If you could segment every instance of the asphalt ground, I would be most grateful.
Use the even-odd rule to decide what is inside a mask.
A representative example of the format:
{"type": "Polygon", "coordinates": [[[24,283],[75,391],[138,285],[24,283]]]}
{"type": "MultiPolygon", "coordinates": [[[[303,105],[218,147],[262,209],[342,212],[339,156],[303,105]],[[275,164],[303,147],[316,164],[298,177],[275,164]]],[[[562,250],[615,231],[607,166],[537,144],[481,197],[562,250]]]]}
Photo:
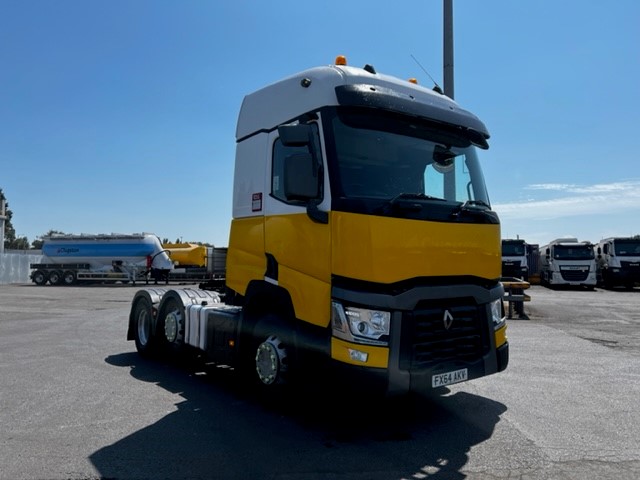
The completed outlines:
{"type": "Polygon", "coordinates": [[[62,287],[0,285],[0,480],[41,479],[69,480],[92,479],[368,479],[640,479],[640,288],[633,291],[553,291],[536,285],[529,290],[532,300],[524,306],[528,319],[509,320],[510,364],[505,372],[450,387],[447,395],[375,402],[363,394],[315,391],[294,392],[291,396],[268,402],[257,400],[250,391],[238,387],[232,372],[220,369],[204,372],[188,364],[152,362],[140,358],[125,337],[130,302],[139,287],[121,285],[62,287]]]}

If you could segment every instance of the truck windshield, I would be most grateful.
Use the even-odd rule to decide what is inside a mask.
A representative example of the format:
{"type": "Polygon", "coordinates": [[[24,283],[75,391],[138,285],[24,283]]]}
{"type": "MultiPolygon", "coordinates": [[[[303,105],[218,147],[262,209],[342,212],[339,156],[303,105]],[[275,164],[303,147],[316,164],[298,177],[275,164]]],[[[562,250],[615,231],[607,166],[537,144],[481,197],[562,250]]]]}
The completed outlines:
{"type": "Polygon", "coordinates": [[[515,243],[502,243],[502,256],[525,256],[525,247],[523,244],[515,243]]]}
{"type": "Polygon", "coordinates": [[[615,240],[615,254],[619,256],[640,256],[640,239],[631,239],[627,240],[615,240]]]}
{"type": "Polygon", "coordinates": [[[569,246],[567,245],[556,245],[554,248],[554,258],[564,260],[589,260],[594,258],[594,254],[593,250],[590,246],[586,245],[569,246]]]}
{"type": "Polygon", "coordinates": [[[471,205],[477,210],[491,211],[482,173],[475,150],[465,138],[420,119],[384,112],[353,108],[343,108],[330,112],[327,131],[327,148],[332,185],[331,190],[333,199],[339,199],[337,209],[347,209],[356,205],[363,209],[371,209],[373,213],[382,211],[388,214],[429,217],[429,211],[440,212],[440,216],[444,215],[443,208],[450,215],[458,208],[471,205]],[[414,212],[410,214],[401,208],[385,209],[384,205],[390,202],[395,205],[404,202],[412,202],[414,212]],[[417,210],[423,211],[418,216],[417,210]]]}

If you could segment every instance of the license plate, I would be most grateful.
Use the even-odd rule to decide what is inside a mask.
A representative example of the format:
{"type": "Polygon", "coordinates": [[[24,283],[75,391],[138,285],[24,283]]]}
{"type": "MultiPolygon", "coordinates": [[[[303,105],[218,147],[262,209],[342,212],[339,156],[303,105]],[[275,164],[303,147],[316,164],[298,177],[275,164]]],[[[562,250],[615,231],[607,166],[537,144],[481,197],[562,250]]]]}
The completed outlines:
{"type": "Polygon", "coordinates": [[[432,376],[432,388],[440,387],[466,381],[468,377],[468,369],[464,368],[459,370],[438,374],[432,376]]]}

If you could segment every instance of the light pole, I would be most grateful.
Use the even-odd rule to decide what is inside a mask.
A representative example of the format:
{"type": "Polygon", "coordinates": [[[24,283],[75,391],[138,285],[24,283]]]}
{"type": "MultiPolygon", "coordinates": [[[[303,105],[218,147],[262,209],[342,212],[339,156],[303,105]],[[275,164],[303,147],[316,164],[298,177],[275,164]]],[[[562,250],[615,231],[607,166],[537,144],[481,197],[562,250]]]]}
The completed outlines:
{"type": "Polygon", "coordinates": [[[3,198],[0,202],[0,254],[4,253],[5,228],[5,222],[7,218],[6,213],[6,203],[3,198]]]}
{"type": "Polygon", "coordinates": [[[443,0],[443,78],[444,94],[454,100],[454,59],[453,18],[453,0],[443,0]]]}

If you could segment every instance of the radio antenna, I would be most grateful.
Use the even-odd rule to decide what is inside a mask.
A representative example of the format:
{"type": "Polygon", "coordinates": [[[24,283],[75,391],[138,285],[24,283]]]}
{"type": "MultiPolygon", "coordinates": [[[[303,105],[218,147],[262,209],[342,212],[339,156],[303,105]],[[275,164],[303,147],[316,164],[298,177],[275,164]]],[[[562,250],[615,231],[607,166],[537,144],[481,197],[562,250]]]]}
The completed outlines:
{"type": "Polygon", "coordinates": [[[410,54],[411,57],[422,70],[431,80],[435,86],[433,89],[439,93],[443,93],[442,89],[441,88],[435,80],[429,73],[420,63],[415,57],[413,54],[410,54]]]}

